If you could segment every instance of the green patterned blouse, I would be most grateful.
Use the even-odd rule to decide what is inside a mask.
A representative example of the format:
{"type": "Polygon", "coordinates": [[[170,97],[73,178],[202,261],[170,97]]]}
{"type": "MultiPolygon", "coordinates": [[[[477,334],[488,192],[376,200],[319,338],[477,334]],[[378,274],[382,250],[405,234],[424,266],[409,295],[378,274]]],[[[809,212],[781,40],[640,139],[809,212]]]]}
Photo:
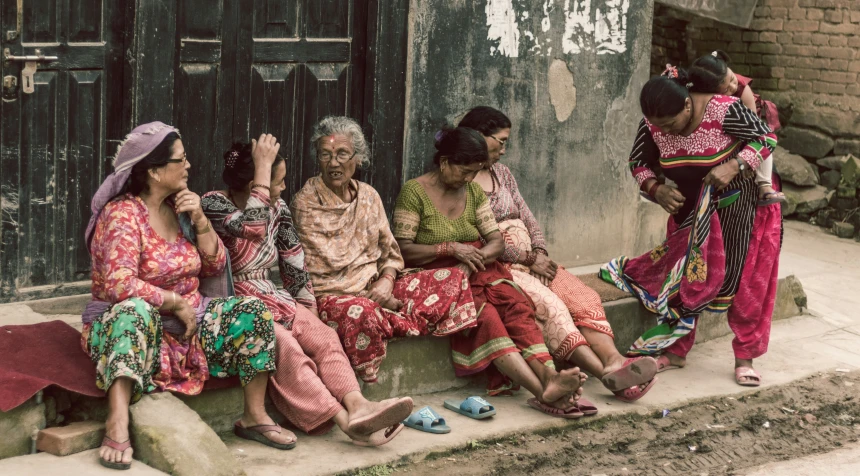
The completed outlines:
{"type": "Polygon", "coordinates": [[[395,238],[411,240],[417,244],[430,245],[449,241],[456,242],[472,242],[499,230],[488,200],[480,185],[471,181],[467,186],[465,210],[459,218],[453,220],[448,218],[436,208],[420,183],[413,178],[405,183],[396,201],[393,228],[395,238]]]}

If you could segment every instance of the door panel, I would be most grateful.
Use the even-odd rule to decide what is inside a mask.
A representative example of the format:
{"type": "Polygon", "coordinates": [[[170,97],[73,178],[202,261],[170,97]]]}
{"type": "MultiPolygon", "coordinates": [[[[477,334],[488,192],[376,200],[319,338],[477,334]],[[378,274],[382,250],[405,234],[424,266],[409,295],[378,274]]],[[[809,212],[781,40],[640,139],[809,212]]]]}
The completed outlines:
{"type": "Polygon", "coordinates": [[[240,100],[236,101],[234,135],[237,140],[246,141],[263,133],[271,133],[280,139],[281,154],[287,158],[287,188],[283,196],[287,199],[299,190],[307,179],[319,172],[316,160],[311,156],[309,140],[313,125],[325,115],[350,115],[361,124],[363,120],[364,77],[354,72],[363,71],[364,31],[367,27],[364,12],[364,0],[256,0],[254,12],[239,12],[249,18],[249,28],[239,30],[238,40],[239,50],[237,65],[237,96],[249,99],[244,103],[240,100]]]}
{"type": "MultiPolygon", "coordinates": [[[[121,138],[108,133],[109,128],[123,131],[128,128],[123,116],[123,67],[122,62],[124,13],[110,0],[25,0],[23,4],[21,34],[13,39],[3,38],[3,48],[8,48],[11,54],[58,56],[58,61],[38,63],[33,94],[24,94],[21,87],[22,62],[3,62],[2,76],[15,76],[19,83],[17,90],[5,94],[0,110],[3,122],[0,132],[0,183],[2,187],[2,244],[0,248],[1,300],[8,300],[37,287],[87,279],[89,275],[89,257],[83,242],[83,231],[90,216],[89,202],[109,165],[107,143],[121,138]],[[109,87],[121,93],[109,95],[109,87]]],[[[3,0],[1,32],[17,29],[17,0],[3,0]]]]}

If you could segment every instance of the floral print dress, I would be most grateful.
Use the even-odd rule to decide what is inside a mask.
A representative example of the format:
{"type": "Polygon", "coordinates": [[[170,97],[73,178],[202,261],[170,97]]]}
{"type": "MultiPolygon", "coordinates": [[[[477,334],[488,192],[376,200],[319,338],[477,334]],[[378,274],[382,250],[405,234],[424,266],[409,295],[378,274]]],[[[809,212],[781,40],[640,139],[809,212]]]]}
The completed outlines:
{"type": "Polygon", "coordinates": [[[208,299],[198,292],[199,278],[217,275],[223,271],[226,261],[225,249],[219,239],[217,253],[209,256],[179,233],[174,241],[168,241],[156,233],[149,224],[149,213],[142,199],[129,194],[108,203],[100,214],[90,246],[92,258],[92,293],[94,302],[107,305],[107,309],[93,321],[85,324],[82,333],[82,348],[89,354],[97,369],[97,387],[107,391],[116,378],[125,377],[134,381],[133,401],[137,401],[143,393],[167,390],[187,394],[198,394],[209,376],[224,377],[238,375],[244,386],[259,372],[274,370],[274,335],[272,315],[259,299],[244,297],[208,299]],[[184,328],[175,317],[161,314],[158,310],[164,303],[162,290],[174,291],[197,310],[198,332],[186,343],[179,338],[184,328]]]}

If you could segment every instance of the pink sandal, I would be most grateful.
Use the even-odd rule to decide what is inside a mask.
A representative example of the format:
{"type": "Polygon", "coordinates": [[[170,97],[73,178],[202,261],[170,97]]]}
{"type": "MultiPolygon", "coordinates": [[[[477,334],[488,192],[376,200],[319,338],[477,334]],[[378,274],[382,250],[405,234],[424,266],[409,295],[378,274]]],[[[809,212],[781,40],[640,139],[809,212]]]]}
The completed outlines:
{"type": "Polygon", "coordinates": [[[278,443],[265,436],[265,433],[272,431],[280,434],[283,430],[278,424],[264,425],[257,425],[246,428],[238,421],[234,423],[234,433],[237,437],[258,442],[264,445],[281,450],[286,450],[293,449],[296,445],[296,440],[286,444],[278,443]]]}
{"type": "Polygon", "coordinates": [[[359,440],[352,440],[352,443],[357,446],[368,447],[376,447],[384,445],[394,439],[405,427],[401,422],[397,424],[380,430],[371,434],[369,438],[365,441],[359,440]]]}
{"type": "Polygon", "coordinates": [[[575,408],[579,411],[585,416],[592,416],[597,414],[598,410],[596,406],[590,401],[583,397],[580,397],[576,402],[575,408]]]}
{"type": "Polygon", "coordinates": [[[615,392],[648,382],[655,376],[658,371],[658,364],[656,360],[650,357],[634,357],[626,360],[622,367],[602,377],[601,381],[608,390],[615,392]]]}
{"type": "Polygon", "coordinates": [[[670,362],[669,358],[664,355],[659,355],[656,360],[657,364],[657,373],[659,373],[670,370],[683,368],[683,366],[674,365],[670,362]]]}
{"type": "MultiPolygon", "coordinates": [[[[107,446],[122,453],[126,450],[131,447],[130,439],[120,443],[106,436],[102,440],[101,446],[107,446]]],[[[131,463],[113,462],[109,462],[99,456],[99,461],[101,465],[110,469],[121,470],[127,470],[131,468],[131,463]]]]}
{"type": "Polygon", "coordinates": [[[530,398],[527,402],[529,406],[550,416],[565,419],[577,419],[583,417],[584,413],[578,409],[578,407],[574,406],[566,410],[561,409],[550,406],[543,403],[534,398],[530,398]]]}
{"type": "Polygon", "coordinates": [[[760,386],[762,378],[760,374],[750,367],[743,366],[735,368],[736,381],[738,385],[749,387],[756,387],[760,386]],[[742,383],[741,379],[743,378],[748,379],[742,383]]]}
{"type": "Polygon", "coordinates": [[[616,398],[624,402],[631,403],[636,401],[644,396],[651,389],[658,379],[659,378],[655,377],[649,381],[645,387],[640,389],[640,385],[633,386],[625,389],[613,392],[616,398]]]}
{"type": "Polygon", "coordinates": [[[375,412],[359,419],[349,422],[348,429],[349,433],[364,435],[369,435],[378,431],[392,426],[409,417],[414,407],[413,400],[409,397],[393,398],[379,402],[386,405],[375,412]]]}

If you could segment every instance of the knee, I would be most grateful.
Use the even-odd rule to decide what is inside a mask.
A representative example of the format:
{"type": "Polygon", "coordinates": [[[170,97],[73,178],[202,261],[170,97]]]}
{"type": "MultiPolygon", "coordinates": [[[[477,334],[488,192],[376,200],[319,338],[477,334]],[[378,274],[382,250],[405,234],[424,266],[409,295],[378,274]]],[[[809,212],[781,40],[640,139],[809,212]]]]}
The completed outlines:
{"type": "Polygon", "coordinates": [[[161,317],[158,309],[141,298],[134,297],[113,305],[108,313],[103,316],[101,320],[103,325],[107,325],[112,324],[124,316],[135,315],[141,318],[128,322],[123,318],[123,322],[136,328],[141,329],[147,327],[152,324],[159,330],[161,326],[161,317]]]}
{"type": "Polygon", "coordinates": [[[271,331],[271,334],[274,334],[274,322],[272,314],[263,301],[255,297],[235,297],[238,301],[233,308],[237,315],[248,314],[253,315],[254,322],[264,329],[271,331]]]}

